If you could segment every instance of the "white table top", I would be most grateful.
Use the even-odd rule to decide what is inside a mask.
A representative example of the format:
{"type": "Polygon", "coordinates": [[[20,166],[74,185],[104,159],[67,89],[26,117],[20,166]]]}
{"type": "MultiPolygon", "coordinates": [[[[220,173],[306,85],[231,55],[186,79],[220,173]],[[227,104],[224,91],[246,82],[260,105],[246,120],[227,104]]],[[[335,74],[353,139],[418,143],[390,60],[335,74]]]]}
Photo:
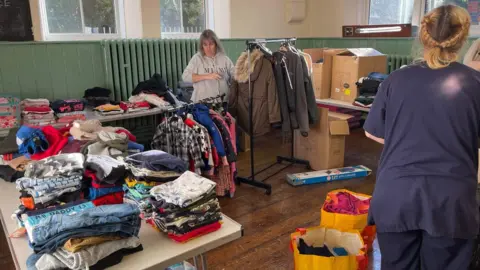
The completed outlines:
{"type": "MultiPolygon", "coordinates": [[[[166,235],[155,230],[143,221],[139,236],[144,249],[143,251],[124,257],[121,263],[109,269],[164,269],[174,264],[201,254],[242,237],[243,231],[242,226],[224,214],[222,228],[217,231],[198,238],[183,244],[177,243],[166,237],[166,235]]],[[[19,193],[15,188],[15,184],[6,182],[0,178],[0,217],[17,269],[26,269],[26,261],[32,251],[28,245],[28,241],[26,237],[20,238],[8,238],[9,234],[16,230],[17,226],[16,222],[9,217],[19,205],[19,193]]]]}
{"type": "Polygon", "coordinates": [[[365,108],[358,106],[356,106],[348,102],[331,99],[316,99],[316,103],[319,104],[337,107],[341,108],[345,108],[359,111],[368,112],[370,111],[370,108],[365,108]]]}

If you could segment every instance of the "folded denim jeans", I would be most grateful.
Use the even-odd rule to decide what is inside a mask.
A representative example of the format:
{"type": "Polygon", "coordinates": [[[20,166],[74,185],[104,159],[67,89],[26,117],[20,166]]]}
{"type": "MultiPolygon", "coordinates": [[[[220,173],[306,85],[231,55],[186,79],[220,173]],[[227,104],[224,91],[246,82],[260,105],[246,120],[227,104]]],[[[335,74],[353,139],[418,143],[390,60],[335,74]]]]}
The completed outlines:
{"type": "Polygon", "coordinates": [[[40,221],[38,225],[34,227],[32,232],[29,232],[32,244],[39,244],[48,240],[48,239],[65,231],[77,230],[83,227],[83,229],[97,225],[101,225],[118,224],[132,219],[132,217],[138,216],[140,212],[135,206],[127,204],[119,204],[115,205],[105,205],[93,208],[66,216],[62,215],[54,215],[40,221]]]}
{"type": "Polygon", "coordinates": [[[136,216],[124,221],[120,223],[116,223],[103,225],[102,224],[88,227],[74,229],[57,234],[43,241],[34,243],[30,243],[36,253],[44,254],[53,252],[66,243],[69,239],[74,238],[97,236],[103,236],[107,235],[112,236],[119,236],[123,238],[134,236],[138,236],[141,224],[141,220],[137,214],[136,216]]]}

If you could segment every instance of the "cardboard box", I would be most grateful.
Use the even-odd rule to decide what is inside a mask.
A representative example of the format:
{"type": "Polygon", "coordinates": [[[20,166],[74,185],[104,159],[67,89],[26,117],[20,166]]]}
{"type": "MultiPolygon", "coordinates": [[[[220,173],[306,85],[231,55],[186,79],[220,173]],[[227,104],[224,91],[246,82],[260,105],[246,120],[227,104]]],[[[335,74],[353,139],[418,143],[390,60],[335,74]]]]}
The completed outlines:
{"type": "Polygon", "coordinates": [[[339,53],[333,57],[332,77],[331,98],[338,100],[353,103],[358,94],[356,83],[359,78],[367,76],[369,73],[374,72],[387,73],[387,56],[371,48],[367,48],[363,49],[349,49],[339,53]]]}
{"type": "Polygon", "coordinates": [[[371,169],[361,165],[355,166],[333,169],[331,169],[309,172],[293,174],[287,174],[286,177],[288,183],[294,186],[315,184],[320,183],[343,180],[365,177],[371,174],[371,169]]]}
{"type": "Polygon", "coordinates": [[[321,170],[333,168],[339,168],[344,166],[345,142],[345,136],[350,134],[349,128],[347,120],[353,116],[339,113],[330,112],[325,108],[319,108],[320,112],[320,121],[315,125],[310,127],[310,131],[308,137],[301,136],[299,131],[295,131],[294,144],[294,154],[296,158],[308,160],[313,170],[321,170]]]}
{"type": "Polygon", "coordinates": [[[316,48],[306,49],[303,51],[308,54],[313,58],[311,63],[307,56],[307,64],[309,67],[312,66],[312,80],[314,89],[315,97],[318,99],[325,99],[330,98],[331,84],[332,74],[333,56],[339,53],[344,51],[346,49],[338,49],[316,48]],[[323,59],[323,63],[315,63],[322,59],[323,59]]]}

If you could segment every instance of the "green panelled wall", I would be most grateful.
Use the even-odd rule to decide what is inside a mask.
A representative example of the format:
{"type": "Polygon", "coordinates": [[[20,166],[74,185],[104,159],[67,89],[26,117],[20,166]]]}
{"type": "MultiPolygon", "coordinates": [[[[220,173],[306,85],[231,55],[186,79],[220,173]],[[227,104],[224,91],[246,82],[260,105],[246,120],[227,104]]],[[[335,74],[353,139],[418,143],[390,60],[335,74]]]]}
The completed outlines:
{"type": "MultiPolygon", "coordinates": [[[[106,68],[107,56],[104,43],[97,41],[88,41],[86,42],[48,42],[0,43],[0,93],[14,94],[23,98],[34,98],[41,97],[50,99],[65,98],[81,98],[85,89],[96,86],[107,87],[111,81],[107,76],[106,68]]],[[[414,54],[415,38],[353,39],[331,38],[302,38],[297,41],[297,47],[302,48],[328,47],[333,48],[372,47],[386,54],[401,56],[409,56],[414,54]]],[[[227,54],[234,62],[245,48],[245,39],[227,39],[222,41],[224,47],[227,54]]],[[[176,62],[175,70],[168,71],[161,60],[156,62],[152,70],[160,69],[162,74],[165,74],[173,80],[177,80],[188,59],[182,59],[176,62]]],[[[132,42],[148,43],[156,41],[137,40],[132,42]]],[[[128,93],[114,93],[123,98],[128,93]]],[[[274,49],[279,44],[269,44],[270,48],[274,49]]],[[[168,41],[174,43],[180,43],[177,41],[168,41]]],[[[472,38],[466,48],[473,41],[472,38]]],[[[132,83],[137,80],[133,78],[132,83]]]]}
{"type": "Polygon", "coordinates": [[[105,85],[105,72],[103,56],[103,52],[99,42],[67,42],[61,43],[39,42],[27,42],[23,43],[0,43],[0,93],[14,94],[23,98],[32,98],[43,97],[51,100],[61,98],[75,98],[82,97],[84,90],[93,86],[101,86],[105,85]]]}
{"type": "MultiPolygon", "coordinates": [[[[190,58],[198,47],[194,41],[178,40],[132,40],[128,41],[114,40],[105,42],[97,41],[75,42],[38,42],[10,43],[0,42],[0,94],[11,94],[24,98],[46,98],[50,100],[70,98],[81,98],[85,90],[94,86],[107,87],[113,90],[112,98],[119,100],[128,98],[129,94],[138,82],[148,78],[152,72],[158,72],[166,79],[171,86],[175,86],[190,58]]],[[[390,56],[389,70],[393,70],[406,63],[419,49],[414,50],[415,38],[367,39],[315,38],[303,38],[297,40],[296,46],[301,49],[326,47],[333,48],[352,48],[369,47],[374,48],[390,56]]],[[[140,142],[149,143],[155,128],[152,117],[141,118],[111,123],[116,126],[123,126],[134,132],[140,142]]],[[[245,39],[225,39],[222,43],[227,54],[234,62],[245,49],[245,39]]],[[[268,47],[275,50],[280,44],[269,44],[268,47]]],[[[470,39],[466,49],[474,39],[470,39]]]]}

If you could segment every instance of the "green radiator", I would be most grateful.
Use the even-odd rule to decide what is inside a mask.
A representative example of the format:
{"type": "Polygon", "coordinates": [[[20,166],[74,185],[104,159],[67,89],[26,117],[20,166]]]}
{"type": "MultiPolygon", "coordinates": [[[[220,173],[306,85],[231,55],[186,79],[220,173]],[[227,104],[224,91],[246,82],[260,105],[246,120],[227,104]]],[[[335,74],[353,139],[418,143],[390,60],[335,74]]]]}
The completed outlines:
{"type": "MultiPolygon", "coordinates": [[[[102,41],[102,47],[104,51],[104,56],[106,75],[107,88],[112,89],[112,98],[117,101],[126,100],[131,96],[131,92],[139,82],[149,79],[155,73],[160,74],[163,79],[165,79],[170,88],[176,89],[178,83],[181,79],[181,76],[190,59],[198,50],[197,40],[179,40],[157,39],[142,39],[140,40],[108,40],[102,41]]],[[[155,129],[155,125],[153,117],[146,117],[142,118],[122,121],[118,121],[113,125],[126,127],[130,130],[138,137],[138,141],[148,145],[153,136],[155,129]]]]}
{"type": "Polygon", "coordinates": [[[181,80],[181,76],[191,57],[197,52],[198,46],[196,40],[143,39],[139,40],[106,40],[102,42],[104,52],[107,81],[107,87],[112,90],[113,98],[118,101],[123,100],[127,100],[130,96],[132,91],[139,82],[149,79],[155,73],[160,74],[162,78],[166,80],[168,85],[173,89],[177,88],[177,83],[181,80]]]}
{"type": "Polygon", "coordinates": [[[389,74],[394,71],[400,68],[401,66],[411,64],[413,60],[412,56],[406,55],[388,55],[387,66],[387,73],[389,74]]]}

